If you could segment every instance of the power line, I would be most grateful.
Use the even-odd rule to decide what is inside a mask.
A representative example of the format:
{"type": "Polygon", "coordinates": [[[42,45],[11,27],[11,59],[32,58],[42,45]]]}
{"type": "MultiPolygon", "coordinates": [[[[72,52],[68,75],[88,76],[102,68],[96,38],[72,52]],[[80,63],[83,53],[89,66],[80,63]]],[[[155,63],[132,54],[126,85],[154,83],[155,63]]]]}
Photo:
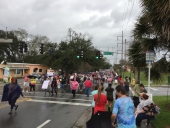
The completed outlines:
{"type": "Polygon", "coordinates": [[[126,23],[125,31],[126,33],[126,29],[131,15],[133,8],[134,4],[134,0],[133,2],[130,13],[127,24],[126,23]]]}
{"type": "MultiPolygon", "coordinates": [[[[130,2],[128,0],[128,3],[125,15],[123,22],[124,20],[125,22],[127,14],[129,5],[130,2]]],[[[124,23],[122,29],[122,31],[124,27],[124,23]]]]}
{"type": "Polygon", "coordinates": [[[126,0],[124,7],[122,19],[122,26],[121,24],[122,27],[122,31],[123,29],[123,24],[125,11],[127,1],[126,0]]]}

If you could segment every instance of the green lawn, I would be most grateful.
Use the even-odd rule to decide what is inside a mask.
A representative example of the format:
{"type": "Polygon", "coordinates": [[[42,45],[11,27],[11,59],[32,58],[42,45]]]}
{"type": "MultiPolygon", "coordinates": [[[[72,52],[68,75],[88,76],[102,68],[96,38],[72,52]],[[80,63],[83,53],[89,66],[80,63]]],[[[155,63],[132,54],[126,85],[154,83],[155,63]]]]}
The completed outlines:
{"type": "MultiPolygon", "coordinates": [[[[167,85],[168,81],[168,77],[167,79],[168,75],[164,74],[162,74],[163,76],[163,81],[160,82],[162,83],[153,83],[155,82],[151,83],[151,86],[158,86],[163,85],[167,85]]],[[[141,83],[143,83],[146,87],[148,84],[148,79],[146,78],[145,77],[143,72],[141,72],[140,75],[140,79],[141,83]]],[[[127,72],[123,72],[123,77],[124,79],[127,75],[128,77],[131,76],[131,78],[134,78],[134,73],[127,72]]],[[[170,74],[169,75],[170,77],[170,74]]]]}
{"type": "Polygon", "coordinates": [[[151,123],[153,127],[154,128],[170,128],[170,97],[169,95],[169,99],[167,103],[167,97],[165,96],[155,96],[154,95],[153,100],[161,109],[160,112],[161,113],[156,115],[156,120],[152,120],[151,123]]]}
{"type": "MultiPolygon", "coordinates": [[[[153,96],[153,100],[160,108],[160,114],[156,114],[156,118],[155,120],[151,120],[151,124],[153,127],[154,128],[170,128],[170,97],[169,95],[169,99],[167,102],[167,97],[165,96],[153,96]]],[[[108,106],[106,104],[106,110],[108,110],[108,106]]],[[[113,109],[112,107],[111,110],[113,109]]],[[[114,103],[113,104],[114,106],[114,103]]]]}

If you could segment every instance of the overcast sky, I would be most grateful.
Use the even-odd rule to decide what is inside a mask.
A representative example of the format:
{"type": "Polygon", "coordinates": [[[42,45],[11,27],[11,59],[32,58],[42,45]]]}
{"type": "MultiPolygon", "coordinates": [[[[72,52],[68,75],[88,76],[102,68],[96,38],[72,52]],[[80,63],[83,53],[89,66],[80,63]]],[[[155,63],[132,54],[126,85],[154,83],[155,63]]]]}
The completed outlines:
{"type": "MultiPolygon", "coordinates": [[[[121,37],[117,41],[117,36],[121,36],[122,30],[124,31],[124,39],[126,39],[128,43],[132,40],[131,36],[131,32],[134,26],[134,24],[141,12],[140,1],[141,0],[0,0],[0,29],[5,31],[5,25],[10,31],[11,29],[15,30],[19,28],[25,29],[29,34],[47,36],[51,41],[59,43],[68,33],[68,29],[71,28],[75,31],[79,33],[79,32],[83,33],[88,32],[93,38],[93,46],[103,51],[117,52],[117,50],[121,50],[121,44],[117,49],[117,43],[121,43],[121,37]],[[133,1],[135,1],[134,4],[133,6],[133,1]]],[[[115,63],[116,54],[113,56],[105,56],[110,60],[111,64],[115,63]]],[[[120,59],[120,53],[117,58],[120,59]]]]}

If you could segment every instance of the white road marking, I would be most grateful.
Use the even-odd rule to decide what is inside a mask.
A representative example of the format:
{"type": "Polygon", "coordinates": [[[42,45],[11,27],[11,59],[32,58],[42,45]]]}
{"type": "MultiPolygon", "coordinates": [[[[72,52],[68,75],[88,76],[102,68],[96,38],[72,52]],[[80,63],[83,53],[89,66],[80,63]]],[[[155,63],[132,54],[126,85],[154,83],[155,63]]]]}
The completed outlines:
{"type": "Polygon", "coordinates": [[[88,100],[80,99],[76,99],[64,98],[51,97],[47,97],[35,96],[24,96],[28,98],[30,97],[41,98],[54,99],[59,99],[70,100],[74,100],[87,101],[91,101],[93,100],[88,100]]]}
{"type": "MultiPolygon", "coordinates": [[[[73,95],[71,92],[69,93],[56,93],[58,94],[62,94],[73,95]]],[[[45,92],[41,91],[35,91],[35,95],[37,93],[45,93],[45,92]]],[[[84,94],[76,94],[77,96],[81,95],[82,96],[88,96],[84,94]]],[[[31,92],[31,94],[34,94],[34,92],[31,92]]],[[[26,93],[28,92],[23,92],[26,93]]],[[[46,92],[47,93],[48,95],[48,92],[46,92]]],[[[88,95],[91,96],[93,95],[88,95]]]]}
{"type": "MultiPolygon", "coordinates": [[[[159,90],[151,87],[149,88],[153,90],[155,91],[159,90]]],[[[147,88],[148,90],[148,87],[146,87],[147,88]]]]}
{"type": "Polygon", "coordinates": [[[91,106],[91,104],[79,103],[65,102],[57,101],[53,101],[41,100],[37,100],[31,99],[26,101],[35,102],[49,103],[63,104],[73,105],[84,106],[91,106]]]}
{"type": "Polygon", "coordinates": [[[44,123],[37,127],[37,128],[41,128],[45,125],[51,121],[52,120],[48,120],[44,122],[44,123]]]}

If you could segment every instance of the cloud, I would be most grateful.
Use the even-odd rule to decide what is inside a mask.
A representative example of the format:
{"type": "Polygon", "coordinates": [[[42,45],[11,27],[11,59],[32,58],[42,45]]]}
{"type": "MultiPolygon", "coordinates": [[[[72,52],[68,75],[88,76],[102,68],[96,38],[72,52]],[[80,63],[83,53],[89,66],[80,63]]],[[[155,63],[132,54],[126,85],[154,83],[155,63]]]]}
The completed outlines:
{"type": "MultiPolygon", "coordinates": [[[[117,43],[122,42],[120,37],[118,41],[116,37],[121,35],[122,27],[122,18],[125,13],[127,9],[127,14],[126,19],[123,20],[124,39],[127,39],[127,41],[131,41],[131,30],[132,32],[134,22],[140,14],[141,9],[138,1],[135,1],[131,15],[128,23],[128,17],[129,17],[132,4],[129,0],[118,0],[120,1],[112,0],[92,0],[94,1],[88,0],[54,0],[29,0],[25,1],[21,0],[6,0],[4,1],[0,0],[0,10],[1,14],[0,19],[0,29],[6,30],[4,26],[8,26],[8,30],[21,28],[26,30],[30,34],[46,36],[53,42],[59,42],[67,36],[68,30],[70,28],[77,32],[85,33],[86,32],[90,34],[93,38],[93,45],[98,48],[107,50],[106,49],[114,47],[114,51],[117,51],[117,43]],[[129,6],[124,6],[128,3],[129,1],[129,6]]],[[[112,56],[110,61],[113,61],[112,56]]]]}

